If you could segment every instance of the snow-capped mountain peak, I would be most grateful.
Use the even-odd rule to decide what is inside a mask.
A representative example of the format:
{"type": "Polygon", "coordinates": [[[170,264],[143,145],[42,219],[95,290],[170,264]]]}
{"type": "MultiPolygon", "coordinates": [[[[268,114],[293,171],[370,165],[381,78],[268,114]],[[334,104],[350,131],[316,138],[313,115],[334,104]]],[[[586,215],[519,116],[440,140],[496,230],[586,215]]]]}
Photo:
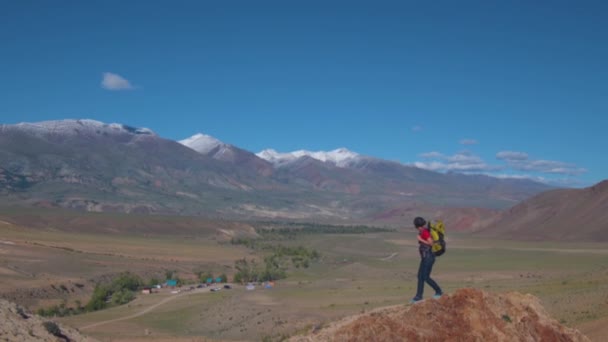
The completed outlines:
{"type": "Polygon", "coordinates": [[[32,123],[24,122],[11,126],[16,128],[36,134],[57,134],[70,135],[87,133],[92,134],[99,134],[100,132],[109,133],[124,133],[142,135],[156,135],[153,131],[147,128],[139,128],[116,123],[107,124],[99,121],[88,119],[81,119],[77,120],[71,119],[64,119],[66,120],[46,121],[32,123]]]}
{"type": "Polygon", "coordinates": [[[223,146],[227,145],[215,138],[211,136],[201,133],[197,133],[191,137],[183,140],[180,140],[179,143],[192,149],[202,154],[207,154],[211,151],[219,146],[223,146]]]}
{"type": "Polygon", "coordinates": [[[291,152],[283,153],[278,152],[272,149],[266,149],[256,154],[257,156],[270,162],[276,166],[278,166],[286,164],[303,157],[309,157],[324,162],[328,162],[339,167],[345,167],[352,161],[358,159],[360,155],[345,148],[340,148],[330,151],[316,151],[316,152],[304,150],[299,150],[291,152]]]}

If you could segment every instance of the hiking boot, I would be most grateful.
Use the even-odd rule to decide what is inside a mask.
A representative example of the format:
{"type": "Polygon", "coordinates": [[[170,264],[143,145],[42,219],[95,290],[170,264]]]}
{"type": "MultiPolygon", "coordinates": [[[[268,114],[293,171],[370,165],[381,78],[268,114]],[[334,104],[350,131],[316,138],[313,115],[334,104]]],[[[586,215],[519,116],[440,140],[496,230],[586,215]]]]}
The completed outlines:
{"type": "Polygon", "coordinates": [[[431,298],[435,299],[439,299],[443,294],[444,293],[437,293],[431,298]]]}

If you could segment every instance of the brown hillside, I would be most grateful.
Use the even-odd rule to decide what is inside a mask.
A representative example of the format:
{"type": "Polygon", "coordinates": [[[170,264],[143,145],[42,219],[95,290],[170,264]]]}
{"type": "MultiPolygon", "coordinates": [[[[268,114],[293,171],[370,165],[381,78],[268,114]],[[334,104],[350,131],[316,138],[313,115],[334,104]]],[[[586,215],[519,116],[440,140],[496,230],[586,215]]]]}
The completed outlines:
{"type": "Polygon", "coordinates": [[[489,225],[482,231],[486,234],[516,239],[599,241],[608,241],[608,179],[591,187],[582,189],[566,189],[547,191],[521,203],[502,213],[495,222],[489,225]]]}
{"type": "Polygon", "coordinates": [[[443,220],[447,227],[449,227],[449,231],[466,232],[474,232],[484,227],[498,215],[500,211],[495,209],[481,208],[441,207],[437,208],[426,205],[404,205],[392,208],[378,214],[373,217],[374,223],[382,223],[395,224],[408,227],[412,225],[411,220],[417,216],[423,216],[425,219],[434,221],[439,220],[443,220]]]}
{"type": "Polygon", "coordinates": [[[491,294],[475,289],[461,289],[450,295],[446,295],[437,300],[430,299],[411,306],[399,306],[379,309],[369,313],[347,318],[315,333],[291,338],[290,342],[319,341],[463,341],[563,341],[590,341],[577,330],[562,326],[555,320],[549,317],[536,297],[519,293],[491,294]]]}
{"type": "Polygon", "coordinates": [[[13,303],[0,299],[0,341],[17,341],[21,342],[36,341],[46,341],[50,342],[61,341],[71,341],[75,342],[82,341],[92,342],[97,340],[82,335],[74,329],[55,323],[60,330],[56,333],[60,336],[52,335],[44,325],[44,324],[51,321],[25,311],[23,308],[13,303]]]}
{"type": "Polygon", "coordinates": [[[450,231],[467,232],[473,232],[478,230],[489,222],[500,212],[497,210],[482,208],[444,208],[446,207],[434,210],[428,218],[431,220],[435,221],[439,219],[443,220],[450,231]]]}
{"type": "Polygon", "coordinates": [[[44,209],[12,208],[0,207],[0,228],[4,225],[27,227],[33,229],[50,229],[78,233],[129,234],[151,234],[161,235],[168,234],[174,236],[204,236],[213,237],[219,240],[229,240],[234,237],[254,237],[258,235],[250,224],[233,221],[210,219],[201,217],[154,215],[114,213],[93,213],[62,209],[44,209]]]}

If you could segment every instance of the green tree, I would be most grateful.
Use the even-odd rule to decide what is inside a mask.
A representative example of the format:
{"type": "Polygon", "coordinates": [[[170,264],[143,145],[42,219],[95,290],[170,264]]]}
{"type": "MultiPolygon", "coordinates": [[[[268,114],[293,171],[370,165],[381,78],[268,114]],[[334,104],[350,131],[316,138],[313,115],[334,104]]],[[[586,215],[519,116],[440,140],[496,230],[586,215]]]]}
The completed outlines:
{"type": "Polygon", "coordinates": [[[261,271],[258,265],[255,260],[256,259],[251,259],[251,261],[247,261],[244,257],[243,259],[238,259],[235,263],[235,267],[237,271],[235,275],[235,279],[239,280],[239,282],[247,282],[258,281],[260,277],[261,271]]]}
{"type": "Polygon", "coordinates": [[[122,289],[118,291],[113,293],[111,299],[112,303],[116,305],[120,305],[125,304],[133,300],[135,297],[133,292],[127,289],[122,289]]]}
{"type": "Polygon", "coordinates": [[[106,307],[106,300],[111,294],[110,287],[98,284],[95,288],[91,297],[91,298],[84,308],[88,311],[93,311],[100,310],[106,307]]]}
{"type": "Polygon", "coordinates": [[[207,279],[211,278],[214,279],[213,274],[211,272],[207,271],[203,272],[202,271],[199,277],[200,281],[200,282],[205,283],[207,279]]]}
{"type": "Polygon", "coordinates": [[[244,283],[244,280],[242,279],[242,275],[238,273],[236,273],[233,278],[233,282],[236,283],[244,283]]]}
{"type": "Polygon", "coordinates": [[[112,287],[111,285],[112,293],[123,289],[127,289],[133,291],[135,291],[144,284],[140,277],[136,275],[129,272],[122,273],[116,278],[112,282],[112,287]]]}
{"type": "Polygon", "coordinates": [[[161,282],[157,277],[153,277],[151,278],[150,278],[148,282],[148,286],[152,286],[156,285],[161,284],[161,282]]]}

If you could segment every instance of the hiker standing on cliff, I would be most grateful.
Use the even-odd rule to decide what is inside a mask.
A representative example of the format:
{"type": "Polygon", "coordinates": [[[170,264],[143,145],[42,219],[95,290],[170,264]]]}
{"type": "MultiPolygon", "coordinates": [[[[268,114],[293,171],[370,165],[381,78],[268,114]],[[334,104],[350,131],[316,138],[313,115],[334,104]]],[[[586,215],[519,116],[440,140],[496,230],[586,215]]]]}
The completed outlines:
{"type": "Polygon", "coordinates": [[[418,278],[417,291],[415,297],[411,300],[411,304],[417,302],[423,299],[424,284],[425,282],[431,286],[435,291],[433,298],[439,298],[443,293],[439,286],[430,276],[435,260],[435,256],[432,250],[433,240],[428,229],[426,227],[426,222],[424,218],[420,217],[416,217],[414,220],[414,225],[419,231],[418,237],[419,251],[421,258],[418,274],[418,278]]]}

